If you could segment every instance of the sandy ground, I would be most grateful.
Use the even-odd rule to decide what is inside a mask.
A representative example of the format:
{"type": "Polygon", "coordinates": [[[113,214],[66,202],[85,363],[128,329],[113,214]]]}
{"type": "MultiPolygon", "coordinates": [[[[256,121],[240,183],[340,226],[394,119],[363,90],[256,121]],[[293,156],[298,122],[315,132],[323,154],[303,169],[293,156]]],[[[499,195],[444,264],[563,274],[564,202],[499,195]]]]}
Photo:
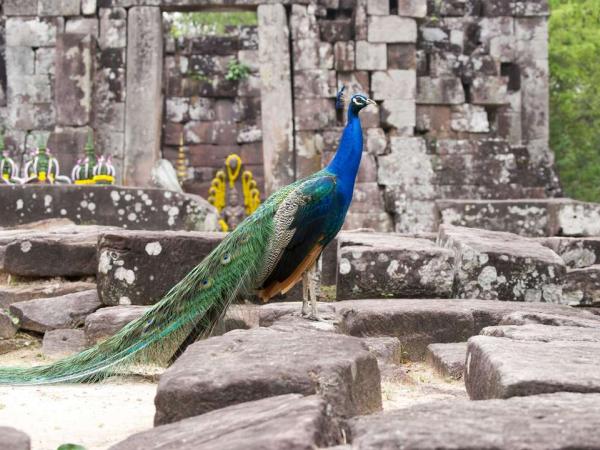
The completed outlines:
{"type": "MultiPolygon", "coordinates": [[[[20,387],[0,386],[0,425],[9,426],[19,429],[29,434],[32,440],[32,450],[53,450],[63,443],[75,443],[83,446],[88,450],[104,450],[134,433],[153,427],[154,403],[156,384],[140,378],[113,378],[102,383],[77,385],[26,386],[20,387]]],[[[30,365],[48,362],[41,355],[37,346],[28,348],[0,356],[0,365],[30,365]]]]}

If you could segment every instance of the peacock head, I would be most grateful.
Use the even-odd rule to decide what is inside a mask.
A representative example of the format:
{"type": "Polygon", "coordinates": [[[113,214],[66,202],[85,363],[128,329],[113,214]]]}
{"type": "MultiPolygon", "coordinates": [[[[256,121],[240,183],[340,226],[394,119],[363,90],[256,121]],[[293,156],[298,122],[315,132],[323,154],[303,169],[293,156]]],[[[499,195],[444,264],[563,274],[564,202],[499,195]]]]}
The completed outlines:
{"type": "Polygon", "coordinates": [[[351,97],[349,107],[353,113],[357,114],[364,108],[370,105],[376,105],[376,102],[362,94],[356,94],[351,97]]]}

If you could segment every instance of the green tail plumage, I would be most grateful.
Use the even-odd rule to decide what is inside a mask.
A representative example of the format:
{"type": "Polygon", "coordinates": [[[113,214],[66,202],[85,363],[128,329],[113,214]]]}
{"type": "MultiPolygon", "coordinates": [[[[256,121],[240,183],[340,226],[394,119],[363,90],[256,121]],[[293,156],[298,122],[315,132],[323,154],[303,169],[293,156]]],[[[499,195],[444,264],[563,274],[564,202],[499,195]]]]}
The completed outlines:
{"type": "Polygon", "coordinates": [[[182,280],[169,291],[162,300],[151,308],[140,318],[132,322],[111,338],[77,354],[48,365],[27,368],[13,367],[0,368],[0,384],[40,384],[98,380],[115,373],[134,363],[165,361],[169,359],[177,348],[191,333],[208,334],[233,300],[239,295],[246,293],[254,287],[262,269],[269,239],[273,236],[273,214],[285,192],[270,199],[257,210],[255,214],[247,219],[182,280]]]}

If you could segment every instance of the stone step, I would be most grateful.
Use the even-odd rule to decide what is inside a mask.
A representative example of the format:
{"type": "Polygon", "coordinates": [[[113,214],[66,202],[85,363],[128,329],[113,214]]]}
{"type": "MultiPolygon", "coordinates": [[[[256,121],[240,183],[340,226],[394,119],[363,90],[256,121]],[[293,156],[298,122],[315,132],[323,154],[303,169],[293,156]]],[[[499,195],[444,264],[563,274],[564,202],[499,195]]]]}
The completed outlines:
{"type": "Polygon", "coordinates": [[[436,200],[440,223],[444,224],[508,232],[533,237],[556,236],[600,236],[600,204],[583,202],[565,198],[552,198],[548,199],[483,200],[436,200]]]}
{"type": "Polygon", "coordinates": [[[293,332],[277,330],[273,328],[259,328],[251,330],[237,330],[193,344],[184,353],[161,377],[157,391],[155,424],[160,425],[173,422],[235,404],[277,395],[292,393],[311,395],[318,393],[331,404],[333,412],[343,417],[366,414],[380,410],[382,405],[380,381],[380,374],[375,357],[360,339],[326,332],[297,329],[293,332]]]}
{"type": "Polygon", "coordinates": [[[600,440],[600,394],[557,393],[504,400],[486,400],[474,402],[466,400],[436,401],[375,415],[355,418],[350,421],[352,448],[361,450],[398,449],[442,450],[459,449],[484,449],[511,450],[519,448],[534,450],[565,450],[573,448],[598,449],[600,440]]]}
{"type": "MultiPolygon", "coordinates": [[[[588,329],[581,328],[582,340],[577,340],[571,332],[569,341],[561,340],[567,334],[558,327],[547,327],[546,332],[537,332],[532,335],[538,340],[523,340],[486,336],[476,336],[469,339],[465,372],[465,386],[471,399],[476,400],[522,396],[559,392],[600,393],[600,342],[586,340],[589,336],[588,329]],[[545,339],[552,339],[552,333],[558,340],[540,340],[540,335],[545,339]]],[[[525,332],[517,332],[517,336],[525,337],[525,332]]]]}
{"type": "Polygon", "coordinates": [[[428,240],[381,233],[346,233],[339,236],[337,287],[337,298],[340,300],[366,298],[415,298],[448,297],[452,296],[454,253],[450,250],[441,248],[428,240]]]}
{"type": "Polygon", "coordinates": [[[505,317],[517,312],[530,313],[542,313],[552,316],[566,319],[581,320],[600,326],[600,317],[567,306],[545,303],[512,302],[465,299],[389,299],[385,300],[356,300],[333,303],[341,332],[356,337],[392,336],[399,338],[403,347],[403,351],[411,360],[420,360],[424,358],[427,346],[434,343],[464,342],[470,337],[478,334],[484,327],[498,325],[505,317]]]}
{"type": "Polygon", "coordinates": [[[464,370],[467,350],[467,342],[460,342],[458,343],[451,343],[431,344],[427,346],[427,352],[425,358],[429,365],[432,366],[436,373],[443,377],[448,377],[456,379],[462,378],[464,370]]]}
{"type": "Polygon", "coordinates": [[[71,293],[94,289],[96,288],[96,284],[92,282],[77,281],[73,282],[61,280],[53,280],[51,281],[40,281],[12,286],[0,286],[0,308],[7,308],[14,303],[40,298],[55,297],[71,293]]]}
{"type": "Polygon", "coordinates": [[[144,306],[128,305],[130,306],[118,306],[101,308],[90,314],[85,319],[84,329],[86,341],[91,345],[107,338],[113,335],[130,322],[142,316],[150,307],[144,306]]]}
{"type": "Polygon", "coordinates": [[[0,205],[0,227],[9,227],[50,218],[67,218],[78,224],[93,224],[145,230],[188,230],[211,231],[217,229],[217,217],[214,208],[205,200],[198,196],[159,189],[116,186],[41,185],[11,185],[1,186],[0,205]]]}
{"type": "MultiPolygon", "coordinates": [[[[2,270],[10,274],[29,277],[71,277],[95,275],[97,269],[96,250],[99,234],[112,228],[89,226],[70,226],[63,229],[55,229],[50,232],[44,231],[27,231],[23,234],[10,237],[11,231],[4,238],[4,244],[0,243],[3,255],[2,260],[2,270]]],[[[0,231],[0,240],[5,232],[0,231]]]]}
{"type": "Polygon", "coordinates": [[[101,307],[96,290],[88,290],[56,297],[37,299],[16,303],[10,306],[10,313],[18,319],[20,328],[41,333],[51,330],[66,328],[76,328],[84,323],[86,317],[101,307]]]}
{"type": "Polygon", "coordinates": [[[327,403],[318,396],[303,397],[298,394],[287,394],[239,404],[231,406],[138,433],[111,447],[110,450],[135,450],[140,449],[151,450],[156,449],[201,450],[247,448],[269,450],[323,448],[342,442],[342,432],[339,425],[329,412],[327,403]]]}
{"type": "Polygon", "coordinates": [[[600,342],[600,326],[593,328],[589,328],[573,326],[552,326],[540,324],[528,324],[524,325],[503,325],[487,327],[482,330],[480,334],[485,336],[502,337],[515,340],[534,341],[548,342],[555,341],[572,341],[595,342],[600,342]]]}
{"type": "Polygon", "coordinates": [[[438,242],[455,253],[455,295],[459,298],[476,298],[523,301],[541,301],[557,303],[567,303],[562,294],[562,283],[566,268],[561,258],[551,250],[538,242],[509,233],[444,225],[440,225],[438,242]]]}
{"type": "Polygon", "coordinates": [[[591,306],[600,304],[600,265],[597,264],[586,267],[573,269],[568,270],[564,278],[563,295],[569,304],[578,305],[587,305],[591,306]]]}

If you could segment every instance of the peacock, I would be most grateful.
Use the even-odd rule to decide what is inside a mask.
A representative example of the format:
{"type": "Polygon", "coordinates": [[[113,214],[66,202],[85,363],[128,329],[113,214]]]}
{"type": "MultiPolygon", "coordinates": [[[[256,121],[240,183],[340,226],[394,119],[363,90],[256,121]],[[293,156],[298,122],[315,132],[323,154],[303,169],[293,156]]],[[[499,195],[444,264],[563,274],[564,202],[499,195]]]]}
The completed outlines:
{"type": "MultiPolygon", "coordinates": [[[[359,113],[363,108],[377,103],[362,94],[354,94],[348,104],[347,121],[336,154],[324,169],[282,188],[271,195],[252,215],[248,217],[157,303],[138,319],[123,327],[117,334],[86,350],[48,365],[27,368],[13,367],[0,368],[0,384],[43,384],[68,382],[97,381],[139,363],[167,363],[174,360],[187,346],[199,338],[209,335],[232,301],[241,296],[256,292],[265,302],[279,293],[288,292],[317,261],[323,249],[341,229],[353,195],[354,186],[361,159],[363,140],[359,113]]],[[[318,319],[315,294],[310,300],[311,310],[309,315],[305,293],[302,312],[318,319]]],[[[337,108],[343,103],[343,86],[337,97],[337,108]]]]}

